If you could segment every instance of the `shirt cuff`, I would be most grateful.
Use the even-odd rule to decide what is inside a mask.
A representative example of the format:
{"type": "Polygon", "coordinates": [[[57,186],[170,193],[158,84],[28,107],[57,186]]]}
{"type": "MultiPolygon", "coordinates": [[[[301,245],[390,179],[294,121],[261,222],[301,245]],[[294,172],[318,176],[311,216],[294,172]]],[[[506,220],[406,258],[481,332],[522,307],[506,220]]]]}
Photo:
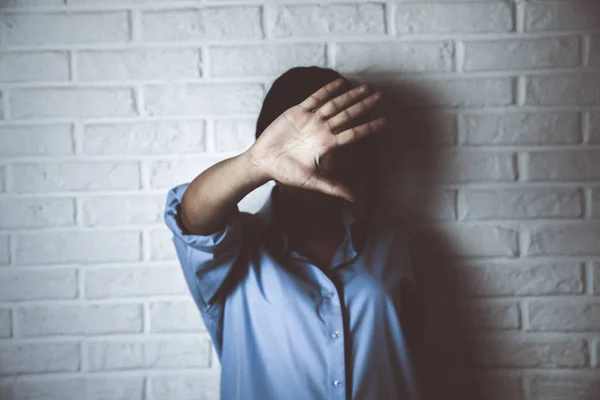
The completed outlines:
{"type": "Polygon", "coordinates": [[[240,222],[238,216],[240,214],[237,204],[235,211],[231,214],[223,227],[209,235],[191,234],[184,232],[180,223],[180,216],[179,212],[182,199],[186,189],[190,183],[185,183],[174,187],[168,192],[166,202],[164,217],[164,221],[173,234],[186,244],[194,248],[202,250],[213,250],[227,245],[230,241],[234,240],[238,233],[241,231],[238,226],[240,222]]]}

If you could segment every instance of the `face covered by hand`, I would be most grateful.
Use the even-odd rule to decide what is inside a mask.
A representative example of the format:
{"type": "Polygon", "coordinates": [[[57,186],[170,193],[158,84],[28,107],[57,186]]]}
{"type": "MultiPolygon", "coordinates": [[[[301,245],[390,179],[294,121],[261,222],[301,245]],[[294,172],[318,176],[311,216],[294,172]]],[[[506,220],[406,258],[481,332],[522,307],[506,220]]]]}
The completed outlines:
{"type": "MultiPolygon", "coordinates": [[[[363,188],[357,187],[361,183],[360,179],[365,172],[365,168],[360,162],[365,160],[364,154],[365,150],[365,146],[359,141],[354,143],[341,147],[327,154],[323,157],[319,166],[319,172],[325,177],[335,181],[340,181],[351,187],[356,193],[363,188]]],[[[280,188],[280,192],[284,192],[283,197],[286,204],[285,208],[299,215],[316,212],[323,214],[339,211],[341,204],[348,201],[340,197],[328,195],[318,191],[295,187],[285,186],[280,188]]]]}
{"type": "MultiPolygon", "coordinates": [[[[368,176],[363,176],[374,170],[372,166],[366,165],[373,159],[369,155],[375,142],[375,137],[358,140],[336,148],[324,155],[320,160],[318,167],[318,174],[335,182],[340,182],[348,186],[358,193],[363,190],[364,177],[368,180],[368,176]]],[[[284,196],[289,208],[298,214],[303,215],[316,212],[322,215],[328,215],[328,213],[339,211],[341,205],[349,200],[318,191],[286,186],[282,192],[287,192],[284,196]]],[[[380,116],[389,114],[385,106],[377,106],[354,119],[352,125],[357,126],[373,120],[380,116]]],[[[343,132],[349,126],[341,126],[335,133],[343,132]]],[[[360,84],[356,82],[352,85],[356,88],[360,84]]]]}

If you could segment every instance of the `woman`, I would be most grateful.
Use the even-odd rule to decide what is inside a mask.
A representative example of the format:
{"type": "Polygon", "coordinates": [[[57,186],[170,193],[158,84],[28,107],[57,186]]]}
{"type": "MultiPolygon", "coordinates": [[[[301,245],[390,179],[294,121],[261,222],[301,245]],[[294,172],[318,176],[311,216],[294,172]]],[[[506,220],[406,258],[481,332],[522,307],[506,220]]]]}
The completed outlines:
{"type": "Polygon", "coordinates": [[[199,174],[192,182],[176,186],[168,194],[165,215],[188,286],[212,339],[221,364],[221,400],[390,399],[418,399],[419,395],[406,337],[405,296],[411,289],[412,275],[403,233],[378,207],[377,154],[375,135],[391,126],[391,118],[379,114],[384,103],[382,94],[365,85],[355,87],[334,70],[316,67],[296,67],[285,72],[274,82],[265,99],[257,122],[256,141],[243,153],[219,162],[199,174]],[[240,211],[237,205],[247,194],[271,180],[277,181],[261,210],[253,214],[240,211]]]}

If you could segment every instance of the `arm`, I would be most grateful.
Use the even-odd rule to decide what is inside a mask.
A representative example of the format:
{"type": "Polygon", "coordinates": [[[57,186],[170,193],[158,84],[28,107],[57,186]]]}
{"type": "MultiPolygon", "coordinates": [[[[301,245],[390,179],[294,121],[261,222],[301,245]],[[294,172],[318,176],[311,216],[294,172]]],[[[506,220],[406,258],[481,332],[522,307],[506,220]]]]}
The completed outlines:
{"type": "Polygon", "coordinates": [[[200,235],[208,235],[223,228],[225,222],[237,209],[238,202],[253,190],[270,180],[269,175],[259,169],[257,165],[253,160],[249,150],[236,156],[220,161],[204,171],[191,182],[186,190],[181,203],[180,220],[186,233],[200,235]]]}
{"type": "Polygon", "coordinates": [[[241,251],[244,231],[244,218],[237,205],[240,200],[250,192],[269,180],[269,176],[256,168],[248,151],[221,161],[206,169],[189,183],[179,185],[170,190],[167,196],[164,218],[167,226],[173,234],[173,241],[187,284],[198,309],[204,313],[214,305],[218,293],[231,273],[241,251]]]}

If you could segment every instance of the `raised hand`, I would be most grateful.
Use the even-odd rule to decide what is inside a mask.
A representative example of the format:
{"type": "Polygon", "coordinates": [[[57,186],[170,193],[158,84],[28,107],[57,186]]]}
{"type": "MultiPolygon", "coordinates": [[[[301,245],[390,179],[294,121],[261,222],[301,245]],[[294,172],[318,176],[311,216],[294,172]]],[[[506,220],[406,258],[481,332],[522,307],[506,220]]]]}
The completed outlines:
{"type": "Polygon", "coordinates": [[[390,121],[388,117],[379,117],[358,125],[359,118],[375,107],[382,99],[382,92],[372,92],[367,85],[361,85],[342,93],[344,78],[338,78],[322,87],[300,103],[288,109],[270,124],[248,150],[254,163],[270,178],[283,184],[322,192],[326,194],[353,200],[353,196],[349,188],[341,182],[332,180],[321,173],[320,164],[323,157],[334,149],[354,142],[373,134],[388,125],[390,121]]]}

